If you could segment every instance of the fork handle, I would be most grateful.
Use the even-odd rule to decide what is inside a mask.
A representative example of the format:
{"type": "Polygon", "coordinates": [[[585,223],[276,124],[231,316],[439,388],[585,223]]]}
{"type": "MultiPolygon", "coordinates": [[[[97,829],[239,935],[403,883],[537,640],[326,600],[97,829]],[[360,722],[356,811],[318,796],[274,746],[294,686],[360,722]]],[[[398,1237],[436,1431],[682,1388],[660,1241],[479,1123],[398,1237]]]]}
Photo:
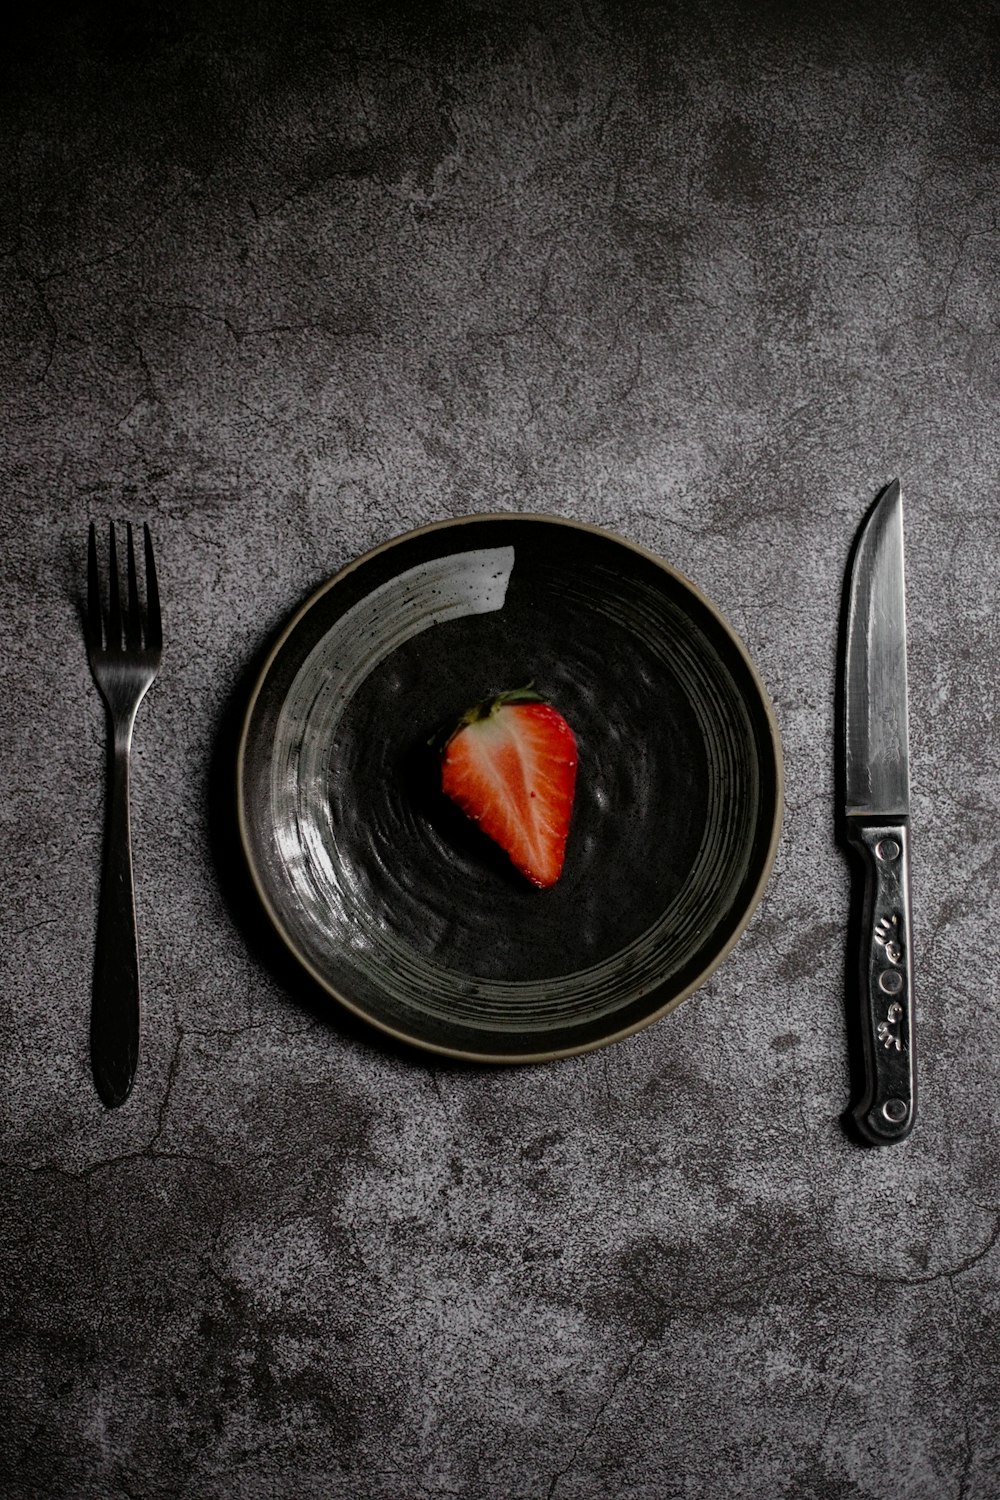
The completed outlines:
{"type": "Polygon", "coordinates": [[[130,839],[129,796],[129,763],[132,723],[113,719],[106,833],[97,927],[94,982],[91,1021],[91,1060],[95,1084],[102,1101],[111,1108],[123,1104],[130,1094],[136,1070],[139,1047],[140,994],[138,948],[130,839]]]}

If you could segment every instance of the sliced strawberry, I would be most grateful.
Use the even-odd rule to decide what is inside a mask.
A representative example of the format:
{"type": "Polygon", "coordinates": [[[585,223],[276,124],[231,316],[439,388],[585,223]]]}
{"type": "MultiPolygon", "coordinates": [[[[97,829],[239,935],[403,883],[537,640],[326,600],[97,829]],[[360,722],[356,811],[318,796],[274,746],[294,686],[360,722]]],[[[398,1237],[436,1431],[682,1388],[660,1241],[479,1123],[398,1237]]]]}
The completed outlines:
{"type": "Polygon", "coordinates": [[[526,689],[500,695],[470,709],[445,745],[442,767],[442,788],[480,828],[504,849],[517,869],[538,888],[553,886],[561,874],[573,802],[578,757],[574,733],[560,713],[526,689]]]}

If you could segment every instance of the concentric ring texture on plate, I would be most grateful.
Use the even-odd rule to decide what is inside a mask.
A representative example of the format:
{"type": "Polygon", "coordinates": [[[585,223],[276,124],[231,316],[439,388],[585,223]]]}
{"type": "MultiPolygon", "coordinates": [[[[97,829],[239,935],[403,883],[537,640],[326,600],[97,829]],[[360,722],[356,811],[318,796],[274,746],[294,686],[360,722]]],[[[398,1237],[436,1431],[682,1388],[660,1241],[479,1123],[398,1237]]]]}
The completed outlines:
{"type": "Polygon", "coordinates": [[[781,816],[781,760],[777,729],[762,686],[742,646],[712,606],[664,562],[603,531],[551,518],[500,515],[446,523],[409,534],[360,560],[317,593],[292,620],[265,667],[248,709],[239,761],[239,815],[247,858],[266,908],[293,953],[333,996],[383,1029],[424,1047],[494,1061],[518,1061],[584,1050],[635,1030],[683,998],[724,956],[746,924],[770,872],[781,816]],[[550,890],[536,891],[441,793],[435,741],[477,700],[530,683],[568,718],[580,748],[577,792],[562,878],[550,890]]]}

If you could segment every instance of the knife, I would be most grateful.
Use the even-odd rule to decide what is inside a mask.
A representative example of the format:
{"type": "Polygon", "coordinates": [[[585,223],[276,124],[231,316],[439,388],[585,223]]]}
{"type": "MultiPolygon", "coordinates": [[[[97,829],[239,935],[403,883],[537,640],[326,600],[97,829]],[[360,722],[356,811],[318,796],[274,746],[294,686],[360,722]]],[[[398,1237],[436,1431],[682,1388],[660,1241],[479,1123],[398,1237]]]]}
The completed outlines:
{"type": "Polygon", "coordinates": [[[859,1130],[873,1144],[888,1144],[904,1140],[914,1125],[916,1110],[909,831],[909,764],[902,494],[898,478],[882,492],[859,533],[849,585],[844,666],[844,784],[847,839],[864,869],[864,886],[859,955],[860,1004],[865,1066],[865,1087],[853,1113],[859,1130]]]}

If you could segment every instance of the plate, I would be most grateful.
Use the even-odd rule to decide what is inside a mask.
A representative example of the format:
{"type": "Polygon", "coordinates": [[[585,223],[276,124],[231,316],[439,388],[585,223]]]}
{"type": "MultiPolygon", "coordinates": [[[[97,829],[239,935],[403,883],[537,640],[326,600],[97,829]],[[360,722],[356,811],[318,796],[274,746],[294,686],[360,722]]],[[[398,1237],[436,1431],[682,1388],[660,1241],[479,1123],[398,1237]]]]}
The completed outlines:
{"type": "Polygon", "coordinates": [[[604,530],[554,517],[499,513],[443,522],[401,536],[358,560],[319,589],[291,619],[263,667],[247,709],[237,761],[240,833],[252,876],[270,919],[297,960],[336,1001],[396,1038],[436,1052],[488,1063],[530,1062],[583,1052],[624,1037],[662,1016],[704,982],[738,940],[763,892],[774,860],[781,817],[782,765],[778,729],[765,691],[744,646],[711,603],[665,561],[604,530]],[[569,720],[579,743],[577,790],[562,877],[548,890],[535,890],[440,791],[438,763],[430,743],[484,697],[530,683],[569,720]]]}

